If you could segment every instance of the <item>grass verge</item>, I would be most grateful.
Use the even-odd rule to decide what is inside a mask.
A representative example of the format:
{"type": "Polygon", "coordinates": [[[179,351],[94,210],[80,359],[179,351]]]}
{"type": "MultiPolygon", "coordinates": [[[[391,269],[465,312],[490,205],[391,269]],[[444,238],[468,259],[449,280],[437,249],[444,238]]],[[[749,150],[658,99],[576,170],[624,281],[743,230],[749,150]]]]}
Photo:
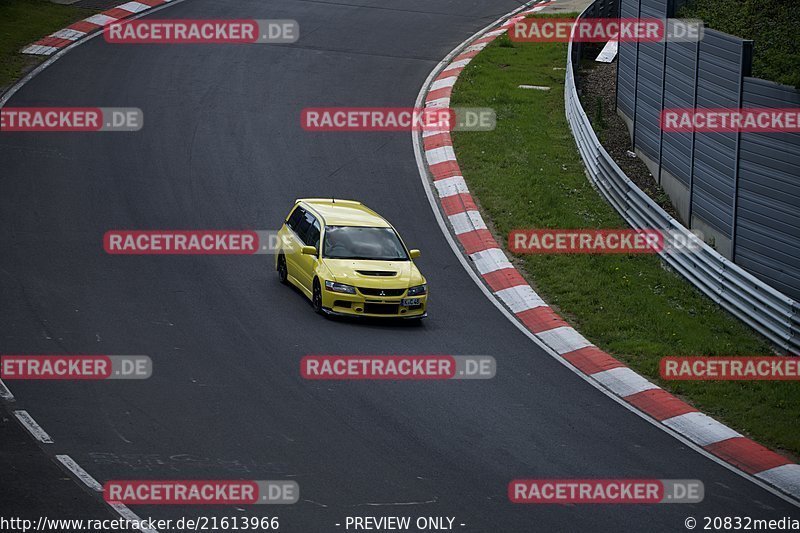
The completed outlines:
{"type": "MultiPolygon", "coordinates": [[[[764,444],[794,456],[800,455],[800,385],[789,382],[663,382],[658,371],[660,357],[674,355],[771,355],[771,347],[764,339],[709,300],[678,275],[665,269],[657,256],[629,255],[529,255],[516,257],[515,263],[531,284],[561,315],[591,341],[642,374],[706,412],[764,444]]],[[[454,89],[452,107],[493,107],[497,113],[497,129],[490,132],[454,132],[454,148],[468,186],[493,227],[498,242],[505,246],[509,230],[524,228],[625,228],[623,220],[590,184],[565,117],[564,90],[566,43],[512,43],[503,35],[484,50],[465,68],[454,89]],[[550,86],[550,91],[518,89],[520,84],[550,86]]]]}
{"type": "Polygon", "coordinates": [[[0,91],[21,76],[26,69],[39,62],[41,58],[34,56],[26,56],[18,52],[22,47],[63,28],[73,22],[91,14],[90,10],[55,4],[45,0],[1,0],[0,5],[0,91]]]}
{"type": "Polygon", "coordinates": [[[736,36],[754,41],[753,60],[753,76],[793,86],[800,89],[800,42],[797,37],[800,23],[800,3],[795,0],[693,0],[678,13],[681,17],[702,19],[709,27],[736,36]]]}

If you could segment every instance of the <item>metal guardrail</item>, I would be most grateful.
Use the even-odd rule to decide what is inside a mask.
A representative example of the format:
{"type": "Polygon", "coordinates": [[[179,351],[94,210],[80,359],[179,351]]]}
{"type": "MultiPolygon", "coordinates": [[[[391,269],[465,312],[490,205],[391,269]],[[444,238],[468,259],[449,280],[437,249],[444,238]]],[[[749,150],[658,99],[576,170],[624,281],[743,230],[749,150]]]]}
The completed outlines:
{"type": "MultiPolygon", "coordinates": [[[[704,243],[699,243],[698,251],[673,253],[663,252],[659,254],[664,261],[712,300],[792,355],[800,355],[800,304],[748,273],[704,243]]],[[[656,229],[693,240],[693,234],[668,214],[633,183],[617,165],[600,143],[580,102],[576,88],[573,60],[573,43],[570,42],[567,57],[565,92],[566,116],[591,180],[600,192],[634,229],[656,229]]],[[[592,4],[581,13],[580,19],[596,6],[592,4]]]]}

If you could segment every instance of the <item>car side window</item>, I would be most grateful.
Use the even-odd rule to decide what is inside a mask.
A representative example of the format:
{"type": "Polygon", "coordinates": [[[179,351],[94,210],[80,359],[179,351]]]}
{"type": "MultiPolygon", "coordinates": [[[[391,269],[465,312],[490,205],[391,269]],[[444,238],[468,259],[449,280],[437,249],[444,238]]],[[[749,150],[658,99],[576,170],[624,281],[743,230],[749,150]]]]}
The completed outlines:
{"type": "Polygon", "coordinates": [[[314,218],[312,215],[303,209],[300,217],[295,227],[293,228],[298,237],[301,242],[305,243],[305,236],[308,230],[311,225],[314,218]]]}
{"type": "Polygon", "coordinates": [[[308,231],[304,240],[305,244],[309,246],[313,246],[319,250],[320,234],[320,225],[318,221],[314,220],[313,224],[309,227],[308,231]]]}
{"type": "Polygon", "coordinates": [[[298,225],[300,221],[305,213],[305,210],[301,207],[298,206],[291,214],[286,222],[287,226],[294,231],[297,232],[298,225]]]}
{"type": "Polygon", "coordinates": [[[309,237],[309,233],[317,220],[317,218],[309,212],[304,210],[303,213],[303,218],[301,218],[296,230],[298,236],[305,246],[312,246],[308,239],[309,237]]]}

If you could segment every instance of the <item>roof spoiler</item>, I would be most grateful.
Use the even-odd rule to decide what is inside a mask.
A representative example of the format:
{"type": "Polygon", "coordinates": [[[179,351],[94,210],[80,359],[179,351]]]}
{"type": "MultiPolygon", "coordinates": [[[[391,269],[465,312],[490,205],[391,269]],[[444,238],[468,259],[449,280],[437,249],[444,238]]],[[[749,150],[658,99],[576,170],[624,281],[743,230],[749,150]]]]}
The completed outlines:
{"type": "Polygon", "coordinates": [[[357,205],[362,205],[362,203],[358,201],[352,200],[348,200],[332,198],[299,198],[295,200],[295,203],[304,202],[308,203],[327,204],[357,205]]]}

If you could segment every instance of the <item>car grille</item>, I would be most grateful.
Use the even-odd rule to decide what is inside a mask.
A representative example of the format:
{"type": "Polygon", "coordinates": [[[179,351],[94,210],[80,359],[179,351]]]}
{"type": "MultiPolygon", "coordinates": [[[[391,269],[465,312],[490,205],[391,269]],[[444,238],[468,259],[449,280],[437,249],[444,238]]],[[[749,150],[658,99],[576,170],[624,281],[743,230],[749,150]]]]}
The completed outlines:
{"type": "Polygon", "coordinates": [[[368,276],[372,276],[391,277],[397,275],[397,271],[383,271],[361,270],[356,271],[361,275],[368,276]]]}
{"type": "Polygon", "coordinates": [[[364,306],[364,312],[370,314],[376,314],[393,315],[399,313],[399,304],[386,304],[366,303],[364,306]]]}
{"type": "Polygon", "coordinates": [[[405,293],[406,289],[405,288],[395,289],[361,288],[363,287],[359,287],[358,290],[363,294],[368,296],[389,297],[395,297],[400,296],[405,293]]]}

